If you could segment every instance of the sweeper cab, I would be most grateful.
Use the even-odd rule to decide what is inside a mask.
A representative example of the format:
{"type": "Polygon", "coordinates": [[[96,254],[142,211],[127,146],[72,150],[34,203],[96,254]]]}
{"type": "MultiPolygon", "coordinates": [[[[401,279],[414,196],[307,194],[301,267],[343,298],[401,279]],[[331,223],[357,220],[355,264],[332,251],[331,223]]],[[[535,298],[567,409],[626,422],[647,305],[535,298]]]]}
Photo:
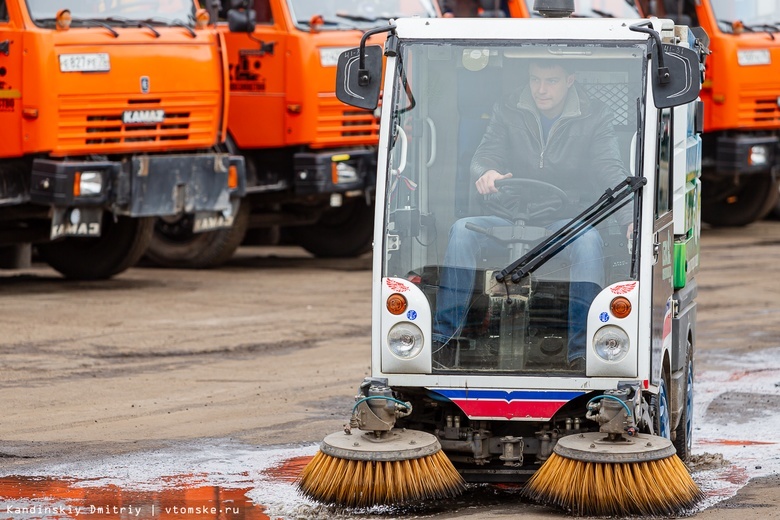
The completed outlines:
{"type": "MultiPolygon", "coordinates": [[[[355,466],[429,458],[441,450],[465,482],[526,482],[555,454],[579,463],[638,465],[691,456],[696,301],[700,227],[701,105],[698,99],[704,50],[688,28],[666,20],[548,18],[544,19],[400,19],[372,32],[388,32],[385,48],[366,46],[344,52],[339,62],[337,96],[346,103],[373,110],[382,91],[373,266],[372,327],[372,374],[360,386],[349,427],[325,438],[320,450],[326,459],[355,462],[355,466]],[[540,120],[562,68],[566,87],[577,96],[555,122],[540,120]],[[503,177],[486,196],[475,188],[486,163],[503,177]],[[568,141],[587,142],[583,133],[593,131],[590,148],[572,146],[568,141]],[[578,119],[601,114],[601,124],[578,119]]],[[[318,485],[329,466],[310,469],[301,479],[302,492],[322,501],[354,506],[409,500],[410,495],[375,490],[381,477],[336,496],[318,485]]],[[[533,498],[551,498],[577,514],[664,513],[689,505],[700,495],[682,466],[690,486],[658,512],[653,508],[664,496],[649,496],[650,505],[583,507],[588,491],[567,501],[537,488],[533,498]]],[[[439,493],[411,494],[412,499],[446,496],[459,486],[450,481],[439,493]]]]}

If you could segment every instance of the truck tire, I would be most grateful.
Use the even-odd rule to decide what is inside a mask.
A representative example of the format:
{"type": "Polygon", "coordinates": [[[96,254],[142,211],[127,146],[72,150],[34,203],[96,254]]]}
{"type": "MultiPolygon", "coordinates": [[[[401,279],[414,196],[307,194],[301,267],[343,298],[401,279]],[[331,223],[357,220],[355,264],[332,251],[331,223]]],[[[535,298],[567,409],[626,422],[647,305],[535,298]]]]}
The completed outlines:
{"type": "Polygon", "coordinates": [[[767,216],[775,206],[778,199],[778,182],[774,181],[770,175],[743,176],[736,192],[730,196],[717,200],[708,200],[706,183],[702,183],[703,188],[702,207],[702,220],[713,226],[721,227],[732,226],[743,226],[762,219],[767,216]]]}
{"type": "Polygon", "coordinates": [[[341,207],[328,210],[315,224],[288,228],[289,237],[293,243],[300,246],[317,257],[324,258],[343,258],[356,257],[371,250],[374,226],[373,205],[368,206],[362,198],[346,201],[341,207]]]}
{"type": "Polygon", "coordinates": [[[653,423],[655,435],[669,439],[671,438],[669,399],[669,395],[668,391],[669,387],[668,380],[669,378],[665,370],[659,382],[658,394],[654,396],[651,401],[654,410],[653,423]]]}
{"type": "Polygon", "coordinates": [[[104,212],[100,238],[78,238],[70,237],[60,240],[37,245],[38,254],[42,260],[67,278],[82,280],[92,280],[107,279],[126,270],[137,263],[147,249],[152,236],[154,218],[144,218],[118,217],[116,221],[110,213],[104,212]]]}
{"type": "Polygon", "coordinates": [[[156,219],[153,235],[149,247],[146,252],[146,257],[154,263],[163,267],[197,269],[211,268],[221,265],[230,259],[243,240],[247,229],[251,208],[249,204],[241,203],[231,228],[199,233],[192,233],[193,224],[192,215],[185,215],[173,221],[156,219]]]}
{"type": "Polygon", "coordinates": [[[694,376],[693,363],[690,346],[689,347],[689,353],[685,368],[686,374],[684,380],[685,387],[683,388],[684,396],[683,407],[679,422],[675,430],[673,445],[675,446],[679,458],[685,462],[689,461],[692,453],[693,413],[693,380],[694,376]]]}

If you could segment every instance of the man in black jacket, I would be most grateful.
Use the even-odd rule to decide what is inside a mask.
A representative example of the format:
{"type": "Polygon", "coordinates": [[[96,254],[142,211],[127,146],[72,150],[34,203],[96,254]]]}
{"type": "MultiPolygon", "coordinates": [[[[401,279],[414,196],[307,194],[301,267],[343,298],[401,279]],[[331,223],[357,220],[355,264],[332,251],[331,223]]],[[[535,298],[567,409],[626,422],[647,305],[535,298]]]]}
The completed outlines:
{"type": "MultiPolygon", "coordinates": [[[[479,195],[497,194],[496,180],[519,177],[541,181],[563,189],[571,203],[556,213],[556,221],[543,223],[550,232],[557,230],[579,213],[607,188],[615,186],[629,175],[621,159],[611,111],[602,103],[589,99],[563,61],[535,60],[529,66],[529,85],[506,100],[495,105],[488,126],[471,162],[471,175],[479,195]]],[[[506,246],[483,233],[465,228],[468,222],[484,228],[509,225],[500,215],[461,218],[452,227],[441,276],[433,334],[435,358],[445,367],[451,367],[454,359],[453,339],[459,335],[468,309],[477,261],[492,250],[506,250],[506,246]]],[[[567,360],[571,369],[578,372],[584,371],[587,312],[594,297],[605,284],[602,239],[597,230],[590,228],[558,254],[569,260],[569,320],[567,360]]],[[[626,208],[616,215],[620,223],[626,226],[628,236],[631,230],[631,212],[626,208]]]]}

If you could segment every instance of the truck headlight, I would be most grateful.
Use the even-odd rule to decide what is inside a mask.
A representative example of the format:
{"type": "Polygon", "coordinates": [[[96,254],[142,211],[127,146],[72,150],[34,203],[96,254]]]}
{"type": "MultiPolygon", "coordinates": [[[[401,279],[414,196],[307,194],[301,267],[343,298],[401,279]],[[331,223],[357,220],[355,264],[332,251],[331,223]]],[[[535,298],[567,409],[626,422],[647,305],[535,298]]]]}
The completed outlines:
{"type": "Polygon", "coordinates": [[[603,360],[613,362],[618,362],[628,354],[630,343],[629,337],[625,331],[619,327],[608,325],[598,330],[595,334],[593,340],[594,349],[597,355],[603,360]]]}
{"type": "Polygon", "coordinates": [[[91,196],[100,195],[102,191],[102,173],[98,171],[85,171],[83,172],[76,172],[74,179],[74,196],[91,196]]]}
{"type": "Polygon", "coordinates": [[[390,330],[387,337],[389,350],[396,356],[402,359],[410,359],[415,357],[421,352],[423,345],[423,336],[421,331],[416,325],[406,322],[395,324],[390,330]]]}
{"type": "Polygon", "coordinates": [[[750,148],[748,159],[748,164],[755,166],[762,166],[767,165],[768,161],[768,149],[766,145],[755,145],[750,148]]]}

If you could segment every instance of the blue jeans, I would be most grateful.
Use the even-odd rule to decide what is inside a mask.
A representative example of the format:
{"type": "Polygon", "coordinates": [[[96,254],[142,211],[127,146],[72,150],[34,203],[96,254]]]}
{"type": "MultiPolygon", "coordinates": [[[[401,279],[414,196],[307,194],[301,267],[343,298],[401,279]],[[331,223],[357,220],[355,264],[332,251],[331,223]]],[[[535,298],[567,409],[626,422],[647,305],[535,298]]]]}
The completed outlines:
{"type": "MultiPolygon", "coordinates": [[[[460,334],[472,295],[477,261],[485,255],[507,254],[507,246],[482,233],[466,229],[465,225],[469,222],[481,227],[486,228],[511,225],[509,221],[497,216],[465,217],[455,222],[450,230],[449,241],[440,278],[436,312],[434,319],[433,339],[444,344],[460,334]]],[[[570,262],[569,283],[568,362],[585,357],[587,316],[590,305],[598,292],[604,286],[605,280],[603,261],[603,242],[597,230],[589,226],[587,231],[559,253],[555,258],[564,258],[570,262]]],[[[556,231],[570,220],[564,219],[550,224],[546,229],[556,231]]],[[[506,265],[517,259],[508,257],[506,265]]]]}

